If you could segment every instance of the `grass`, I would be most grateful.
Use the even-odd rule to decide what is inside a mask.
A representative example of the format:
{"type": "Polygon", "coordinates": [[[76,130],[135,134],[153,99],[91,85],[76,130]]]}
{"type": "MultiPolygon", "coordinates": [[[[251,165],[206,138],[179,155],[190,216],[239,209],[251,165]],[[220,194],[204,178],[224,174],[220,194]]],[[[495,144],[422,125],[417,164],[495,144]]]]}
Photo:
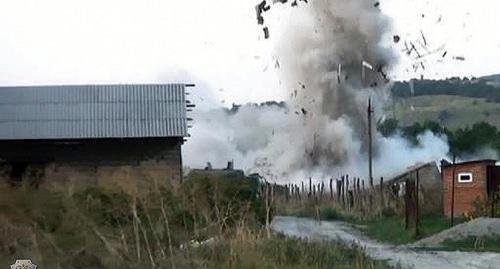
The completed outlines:
{"type": "MultiPolygon", "coordinates": [[[[371,238],[381,241],[399,245],[414,242],[422,238],[430,236],[449,228],[450,220],[444,217],[429,214],[422,217],[420,223],[420,233],[417,237],[414,228],[406,230],[404,226],[404,218],[398,215],[392,210],[382,210],[381,214],[366,213],[362,213],[354,211],[347,211],[337,206],[335,207],[327,203],[320,204],[308,201],[302,203],[278,205],[277,215],[282,215],[327,220],[339,220],[354,224],[358,227],[362,227],[364,233],[371,238]]],[[[457,225],[461,221],[456,221],[457,225]]]]}
{"type": "Polygon", "coordinates": [[[404,219],[396,217],[380,218],[364,223],[367,228],[363,231],[370,237],[385,242],[387,242],[398,245],[414,242],[422,238],[430,236],[449,228],[449,220],[446,218],[438,216],[428,216],[422,218],[421,222],[420,235],[416,237],[415,229],[411,229],[405,230],[404,223],[404,219]]]}
{"type": "Polygon", "coordinates": [[[500,238],[488,238],[478,239],[474,237],[470,237],[460,240],[446,240],[441,244],[442,246],[441,250],[445,250],[456,251],[456,250],[463,251],[477,251],[496,252],[500,252],[500,238]]]}
{"type": "MultiPolygon", "coordinates": [[[[328,242],[311,242],[274,235],[268,237],[262,222],[263,206],[252,181],[194,179],[177,188],[162,187],[150,195],[138,197],[125,193],[96,188],[70,193],[64,193],[43,189],[33,189],[26,187],[15,189],[0,187],[0,268],[7,268],[19,257],[29,257],[41,268],[68,268],[72,269],[95,268],[259,268],[389,268],[385,263],[369,259],[362,249],[328,242]],[[202,242],[208,239],[212,243],[197,247],[188,242],[197,241],[202,242]]],[[[335,217],[335,211],[325,209],[324,216],[335,217]]]]}

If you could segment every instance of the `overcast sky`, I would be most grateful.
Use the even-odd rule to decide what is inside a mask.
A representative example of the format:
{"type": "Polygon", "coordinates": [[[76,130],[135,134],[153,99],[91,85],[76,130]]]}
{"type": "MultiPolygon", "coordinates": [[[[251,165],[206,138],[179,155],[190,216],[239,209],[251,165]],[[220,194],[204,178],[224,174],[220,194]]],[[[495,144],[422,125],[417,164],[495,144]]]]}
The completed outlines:
{"type": "MultiPolygon", "coordinates": [[[[272,38],[264,41],[260,28],[256,23],[254,7],[258,0],[96,0],[0,0],[0,85],[67,84],[98,83],[139,83],[194,82],[198,84],[195,102],[212,98],[214,102],[227,104],[276,99],[282,99],[285,95],[279,84],[279,75],[275,72],[273,50],[288,22],[303,12],[303,8],[290,9],[277,6],[272,8],[268,18],[272,38]]],[[[391,75],[395,80],[421,76],[437,78],[456,76],[478,76],[500,72],[500,1],[494,0],[381,0],[382,11],[394,19],[394,34],[399,34],[405,39],[418,39],[422,29],[431,48],[444,47],[448,52],[449,57],[441,62],[440,57],[428,58],[425,72],[412,72],[409,60],[403,56],[401,62],[391,75]],[[453,55],[465,57],[465,61],[452,60],[453,55]]]]}

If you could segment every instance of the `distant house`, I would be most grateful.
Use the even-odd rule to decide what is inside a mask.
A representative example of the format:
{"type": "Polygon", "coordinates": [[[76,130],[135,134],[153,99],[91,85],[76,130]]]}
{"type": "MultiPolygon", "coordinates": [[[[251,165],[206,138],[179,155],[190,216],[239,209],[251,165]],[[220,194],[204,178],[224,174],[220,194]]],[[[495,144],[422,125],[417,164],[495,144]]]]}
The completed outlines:
{"type": "Polygon", "coordinates": [[[475,201],[485,201],[497,190],[500,185],[500,167],[495,165],[496,160],[476,160],[473,161],[458,163],[454,165],[448,162],[442,162],[443,192],[443,200],[444,212],[446,216],[451,216],[452,208],[452,193],[454,198],[453,207],[454,216],[459,216],[466,212],[472,211],[474,207],[473,205],[475,201]]]}
{"type": "Polygon", "coordinates": [[[179,84],[152,84],[148,85],[103,85],[0,87],[0,158],[5,176],[13,180],[19,180],[33,174],[46,181],[97,181],[101,178],[114,178],[118,181],[125,178],[136,177],[147,178],[152,181],[181,180],[182,174],[181,146],[188,135],[187,115],[188,107],[193,106],[186,100],[185,88],[193,85],[179,84]]]}

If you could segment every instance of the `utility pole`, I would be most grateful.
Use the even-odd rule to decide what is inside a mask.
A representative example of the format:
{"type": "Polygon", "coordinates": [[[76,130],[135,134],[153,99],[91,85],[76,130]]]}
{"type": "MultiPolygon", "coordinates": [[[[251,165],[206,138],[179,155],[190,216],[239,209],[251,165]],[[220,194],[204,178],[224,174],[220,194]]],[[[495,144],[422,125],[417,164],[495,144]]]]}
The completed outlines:
{"type": "Polygon", "coordinates": [[[453,158],[452,175],[451,194],[451,227],[455,226],[454,225],[454,200],[455,196],[454,192],[455,180],[455,170],[456,156],[454,152],[453,153],[453,158]]]}
{"type": "Polygon", "coordinates": [[[370,96],[368,103],[368,108],[367,112],[368,120],[368,143],[369,171],[369,178],[370,186],[373,187],[373,180],[372,161],[372,118],[373,110],[371,102],[371,98],[370,96]]]}

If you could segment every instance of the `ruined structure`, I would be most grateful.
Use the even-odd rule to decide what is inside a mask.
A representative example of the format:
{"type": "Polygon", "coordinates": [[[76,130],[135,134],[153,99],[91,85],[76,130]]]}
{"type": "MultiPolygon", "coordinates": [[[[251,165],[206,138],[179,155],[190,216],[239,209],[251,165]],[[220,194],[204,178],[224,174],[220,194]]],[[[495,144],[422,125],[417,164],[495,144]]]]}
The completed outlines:
{"type": "MultiPolygon", "coordinates": [[[[60,86],[0,87],[0,156],[4,174],[11,182],[18,182],[24,179],[36,180],[37,184],[56,185],[63,182],[75,186],[99,183],[114,185],[127,184],[135,190],[141,180],[146,180],[142,187],[147,187],[163,181],[180,181],[182,177],[182,167],[181,146],[188,135],[187,108],[193,106],[185,99],[185,88],[193,85],[177,84],[153,85],[106,85],[60,86]]],[[[67,184],[59,184],[66,188],[67,184]]]]}

